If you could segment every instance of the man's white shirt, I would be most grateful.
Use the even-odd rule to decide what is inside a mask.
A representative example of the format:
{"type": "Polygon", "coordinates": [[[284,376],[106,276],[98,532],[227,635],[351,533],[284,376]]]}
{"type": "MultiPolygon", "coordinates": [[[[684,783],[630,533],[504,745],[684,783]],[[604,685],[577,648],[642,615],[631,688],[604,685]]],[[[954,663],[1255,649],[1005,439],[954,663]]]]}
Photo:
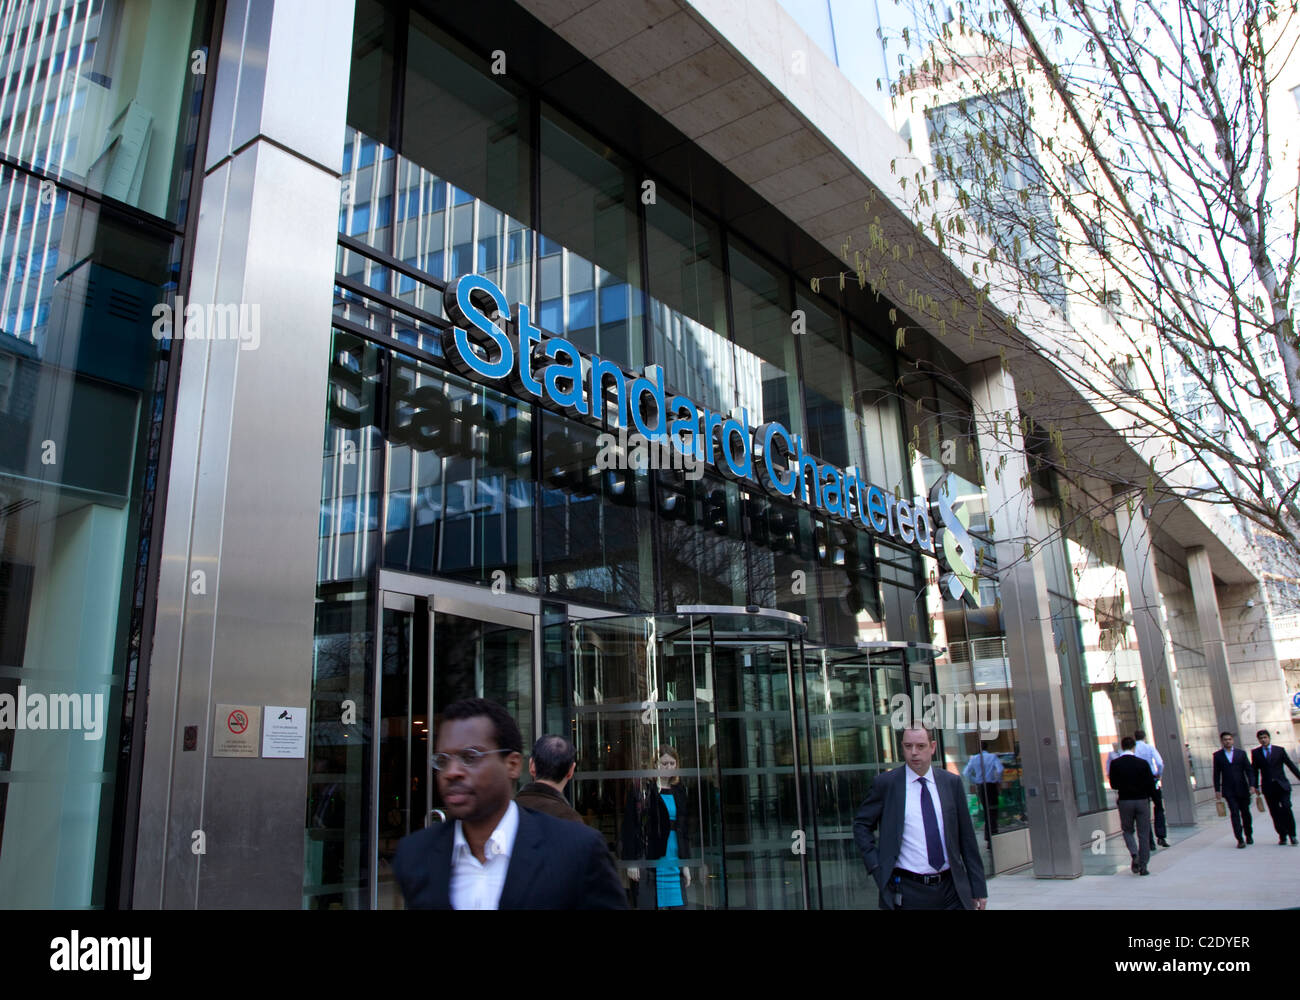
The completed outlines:
{"type": "Polygon", "coordinates": [[[484,862],[480,863],[474,856],[464,835],[461,821],[455,821],[452,851],[449,895],[452,908],[458,910],[494,910],[498,908],[518,830],[519,820],[518,808],[512,800],[504,815],[484,846],[484,862]]]}
{"type": "MultiPolygon", "coordinates": [[[[949,868],[946,862],[943,868],[936,869],[929,863],[925,831],[921,809],[922,786],[918,775],[910,768],[906,768],[907,780],[902,844],[896,866],[902,869],[920,874],[932,874],[949,868]]],[[[944,846],[944,857],[949,857],[945,840],[942,807],[934,778],[934,771],[931,767],[923,777],[926,781],[925,790],[931,797],[940,839],[944,846]]]]}

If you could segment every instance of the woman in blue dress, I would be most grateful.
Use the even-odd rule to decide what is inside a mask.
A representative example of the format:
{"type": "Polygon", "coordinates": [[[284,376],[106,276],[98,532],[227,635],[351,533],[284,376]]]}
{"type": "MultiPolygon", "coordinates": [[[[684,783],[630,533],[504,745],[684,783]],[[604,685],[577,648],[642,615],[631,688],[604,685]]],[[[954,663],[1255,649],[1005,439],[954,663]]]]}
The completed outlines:
{"type": "Polygon", "coordinates": [[[681,759],[675,748],[666,745],[659,748],[656,779],[642,782],[628,799],[623,830],[623,858],[650,861],[645,867],[628,868],[634,886],[633,893],[636,908],[677,909],[685,908],[685,890],[691,883],[691,870],[681,862],[689,857],[688,818],[688,795],[677,774],[681,759]]]}

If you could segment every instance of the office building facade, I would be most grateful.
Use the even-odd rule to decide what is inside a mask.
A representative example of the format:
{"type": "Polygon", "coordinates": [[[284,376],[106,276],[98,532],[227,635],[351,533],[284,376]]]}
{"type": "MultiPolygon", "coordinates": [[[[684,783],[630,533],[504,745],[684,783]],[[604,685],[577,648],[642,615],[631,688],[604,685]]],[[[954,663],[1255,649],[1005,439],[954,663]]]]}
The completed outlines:
{"type": "Polygon", "coordinates": [[[1171,819],[1188,823],[1217,729],[1288,719],[1257,573],[1224,527],[1181,505],[1087,497],[1089,482],[1063,483],[1017,397],[1051,371],[1007,372],[982,338],[949,337],[897,287],[841,279],[845,241],[866,239],[865,200],[889,233],[912,226],[891,201],[890,158],[907,147],[781,6],[676,0],[491,0],[478,4],[253,1],[182,5],[51,0],[4,7],[4,310],[4,688],[16,705],[78,693],[103,732],[52,726],[0,729],[0,896],[16,906],[386,908],[401,905],[389,866],[398,839],[441,816],[428,762],[441,708],[466,695],[501,701],[530,738],[558,731],[579,748],[570,800],[630,870],[645,864],[624,832],[662,747],[676,751],[689,799],[689,905],[701,908],[856,908],[875,905],[852,840],[852,818],[876,773],[899,764],[900,720],[927,715],[939,726],[942,765],[961,772],[982,745],[1004,765],[994,812],[970,797],[994,871],[1030,864],[1045,878],[1080,874],[1080,845],[1109,824],[1104,754],[1121,733],[1145,725],[1166,755],[1171,819]],[[637,428],[671,440],[638,449],[637,428]]]}

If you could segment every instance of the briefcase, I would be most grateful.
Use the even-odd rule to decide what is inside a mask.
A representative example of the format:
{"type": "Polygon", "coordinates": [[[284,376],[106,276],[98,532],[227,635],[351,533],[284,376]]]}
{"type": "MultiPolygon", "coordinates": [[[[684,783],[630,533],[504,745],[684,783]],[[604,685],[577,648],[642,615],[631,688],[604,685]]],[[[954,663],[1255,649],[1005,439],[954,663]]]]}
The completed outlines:
{"type": "Polygon", "coordinates": [[[1222,799],[1218,799],[1215,803],[1217,815],[1224,818],[1227,814],[1227,809],[1226,804],[1222,799]]]}
{"type": "Polygon", "coordinates": [[[1262,813],[1266,811],[1266,805],[1264,799],[1258,793],[1255,797],[1255,803],[1258,812],[1262,813]]]}

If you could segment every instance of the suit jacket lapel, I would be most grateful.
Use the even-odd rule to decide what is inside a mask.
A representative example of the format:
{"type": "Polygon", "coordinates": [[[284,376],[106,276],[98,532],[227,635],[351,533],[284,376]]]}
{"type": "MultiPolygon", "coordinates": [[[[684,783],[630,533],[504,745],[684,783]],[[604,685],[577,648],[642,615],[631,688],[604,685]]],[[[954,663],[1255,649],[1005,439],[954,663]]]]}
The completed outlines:
{"type": "Polygon", "coordinates": [[[505,882],[498,907],[501,910],[521,908],[537,876],[543,859],[542,842],[535,818],[524,809],[520,807],[518,829],[508,868],[505,882]]]}

